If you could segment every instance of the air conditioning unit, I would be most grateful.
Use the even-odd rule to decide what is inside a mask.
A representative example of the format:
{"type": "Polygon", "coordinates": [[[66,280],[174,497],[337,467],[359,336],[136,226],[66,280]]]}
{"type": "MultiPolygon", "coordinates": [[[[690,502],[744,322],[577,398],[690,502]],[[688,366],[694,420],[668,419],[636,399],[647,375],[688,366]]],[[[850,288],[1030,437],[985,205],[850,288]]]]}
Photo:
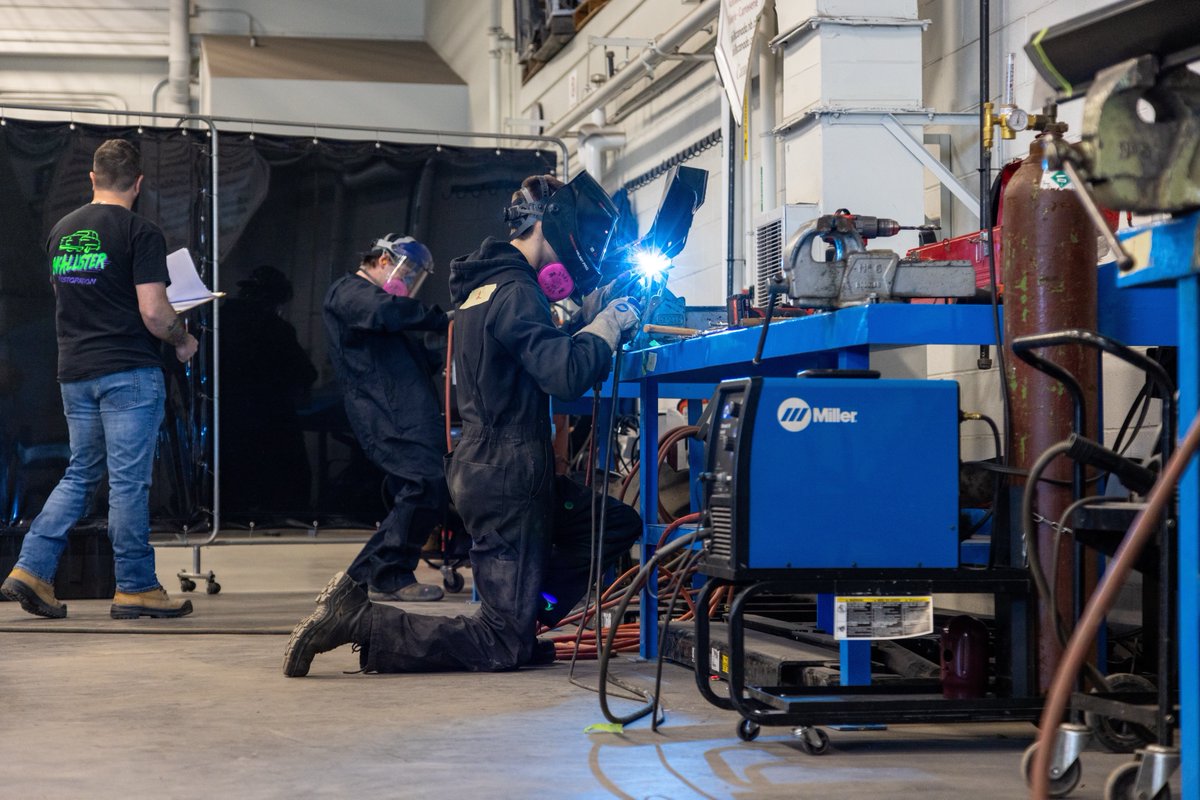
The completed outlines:
{"type": "Polygon", "coordinates": [[[818,217],[818,205],[805,203],[784,205],[760,215],[755,221],[753,256],[753,266],[755,279],[754,306],[761,307],[767,306],[769,286],[773,277],[782,273],[787,245],[802,225],[818,217]]]}

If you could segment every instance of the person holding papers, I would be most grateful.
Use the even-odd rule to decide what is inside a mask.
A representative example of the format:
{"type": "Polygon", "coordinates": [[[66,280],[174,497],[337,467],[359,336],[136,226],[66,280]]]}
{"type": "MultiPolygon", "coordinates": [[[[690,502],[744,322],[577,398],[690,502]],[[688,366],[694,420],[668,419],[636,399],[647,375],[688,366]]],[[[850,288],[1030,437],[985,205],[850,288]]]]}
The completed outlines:
{"type": "Polygon", "coordinates": [[[191,359],[198,347],[167,299],[166,287],[169,282],[164,235],[158,226],[130,210],[144,182],[139,151],[129,141],[114,139],[103,142],[93,155],[93,201],[67,215],[53,227],[47,242],[52,283],[55,290],[59,380],[69,433],[71,455],[69,467],[26,534],[17,564],[0,586],[0,592],[32,614],[50,618],[65,618],[68,608],[55,597],[53,579],[70,530],[87,510],[92,494],[108,471],[109,492],[108,533],[114,549],[116,592],[109,614],[114,618],[179,617],[192,613],[191,602],[172,600],[157,581],[154,552],[149,543],[149,492],[157,435],[164,416],[165,387],[158,341],[170,343],[180,363],[191,359]]]}

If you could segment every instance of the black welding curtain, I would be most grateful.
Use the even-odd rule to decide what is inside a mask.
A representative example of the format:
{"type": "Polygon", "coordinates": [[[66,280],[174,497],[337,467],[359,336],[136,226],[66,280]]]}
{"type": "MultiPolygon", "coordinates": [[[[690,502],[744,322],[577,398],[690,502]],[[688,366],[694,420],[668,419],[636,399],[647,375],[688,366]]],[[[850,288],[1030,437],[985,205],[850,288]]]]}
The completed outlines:
{"type": "MultiPolygon", "coordinates": [[[[381,494],[382,476],[363,457],[346,422],[321,323],[321,302],[328,284],[355,266],[374,239],[389,231],[410,234],[427,244],[435,257],[436,273],[421,289],[420,299],[448,306],[448,260],[473,249],[484,236],[504,234],[499,211],[525,175],[555,170],[552,152],[359,142],[222,132],[219,136],[219,289],[228,293],[220,308],[220,443],[213,435],[211,308],[187,313],[192,329],[203,332],[201,354],[186,370],[165,357],[170,396],[151,496],[152,522],[159,531],[206,524],[213,501],[212,462],[219,446],[222,524],[371,526],[387,512],[381,494]]],[[[51,294],[43,238],[56,220],[91,197],[87,176],[92,150],[105,138],[125,136],[141,146],[147,181],[135,209],[163,226],[169,248],[190,247],[205,280],[212,281],[208,210],[210,138],[203,132],[8,121],[0,129],[0,416],[0,526],[24,526],[34,517],[65,466],[66,428],[54,375],[56,355],[51,294]]],[[[102,496],[94,513],[104,514],[102,496]]]]}

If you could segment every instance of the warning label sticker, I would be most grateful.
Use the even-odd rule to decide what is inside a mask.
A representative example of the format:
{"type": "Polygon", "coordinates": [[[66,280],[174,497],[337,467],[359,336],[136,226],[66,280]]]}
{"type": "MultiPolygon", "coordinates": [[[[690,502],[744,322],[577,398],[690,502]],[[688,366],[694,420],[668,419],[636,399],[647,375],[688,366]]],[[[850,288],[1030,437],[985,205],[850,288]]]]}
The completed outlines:
{"type": "Polygon", "coordinates": [[[884,597],[836,596],[835,601],[835,638],[841,640],[878,640],[906,638],[930,634],[933,630],[933,596],[888,596],[884,597]]]}
{"type": "Polygon", "coordinates": [[[1045,190],[1073,190],[1069,177],[1064,170],[1044,170],[1040,179],[1039,188],[1045,190]]]}

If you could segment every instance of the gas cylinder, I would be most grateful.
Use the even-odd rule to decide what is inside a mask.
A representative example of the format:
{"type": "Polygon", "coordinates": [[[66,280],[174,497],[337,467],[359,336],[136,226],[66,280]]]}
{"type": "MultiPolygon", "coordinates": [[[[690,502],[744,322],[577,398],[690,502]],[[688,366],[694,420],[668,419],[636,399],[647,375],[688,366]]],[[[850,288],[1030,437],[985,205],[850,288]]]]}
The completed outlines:
{"type": "Polygon", "coordinates": [[[941,630],[941,678],[943,694],[946,699],[967,699],[983,697],[986,693],[989,656],[988,631],[983,623],[971,616],[959,615],[950,619],[941,630]]]}
{"type": "MultiPolygon", "coordinates": [[[[1042,163],[1049,144],[1062,147],[1062,124],[1054,123],[1031,144],[1029,153],[1004,189],[1001,259],[1004,290],[1003,315],[1005,343],[1022,336],[1076,328],[1097,329],[1097,236],[1066,174],[1042,163]]],[[[1027,470],[1047,448],[1072,433],[1074,401],[1057,380],[1025,364],[1008,349],[1006,382],[1011,404],[1011,429],[1006,433],[1010,465],[1027,470]]],[[[1098,357],[1095,351],[1075,345],[1043,349],[1039,354],[1074,375],[1082,388],[1086,405],[1084,434],[1098,439],[1097,408],[1098,357]]],[[[1042,517],[1055,522],[1072,499],[1070,462],[1060,457],[1043,475],[1067,482],[1066,486],[1042,482],[1038,485],[1034,510],[1042,517]]],[[[1072,536],[1061,537],[1057,574],[1047,579],[1055,582],[1060,612],[1069,620],[1073,613],[1075,559],[1072,536]]],[[[1043,691],[1051,679],[1061,654],[1045,605],[1039,601],[1038,648],[1038,681],[1043,691]]],[[[1040,561],[1045,568],[1052,564],[1053,532],[1049,524],[1039,523],[1036,528],[1040,561]]],[[[1013,479],[1014,491],[1022,491],[1020,479],[1013,479]]],[[[1021,521],[1015,520],[1014,535],[1019,535],[1021,521]]]]}

